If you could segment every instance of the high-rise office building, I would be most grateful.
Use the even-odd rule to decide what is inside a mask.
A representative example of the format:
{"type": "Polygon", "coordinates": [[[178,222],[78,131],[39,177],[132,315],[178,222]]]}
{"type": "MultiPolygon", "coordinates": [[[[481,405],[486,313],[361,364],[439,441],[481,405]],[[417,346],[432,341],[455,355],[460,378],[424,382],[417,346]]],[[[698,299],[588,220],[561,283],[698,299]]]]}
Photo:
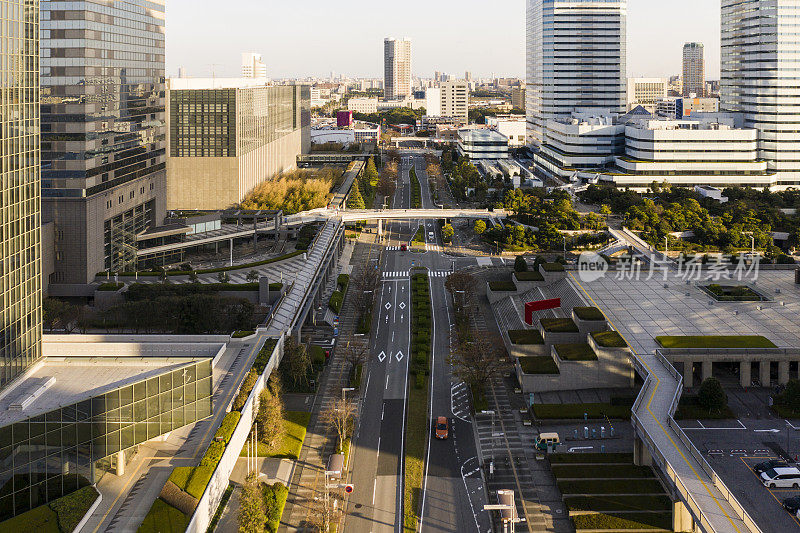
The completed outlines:
{"type": "Polygon", "coordinates": [[[683,51],[683,96],[689,96],[693,94],[697,97],[705,97],[705,76],[704,45],[701,43],[692,42],[684,44],[683,51]]]}
{"type": "Polygon", "coordinates": [[[384,85],[385,97],[387,100],[407,98],[411,96],[412,89],[411,85],[412,55],[411,41],[406,39],[400,40],[389,38],[385,38],[384,43],[385,81],[384,85]]]}
{"type": "Polygon", "coordinates": [[[538,144],[544,141],[544,126],[547,119],[568,115],[577,109],[624,113],[626,109],[626,0],[527,0],[527,59],[526,112],[530,142],[538,144]]]}
{"type": "Polygon", "coordinates": [[[162,222],[166,213],[165,168],[166,129],[165,123],[164,0],[121,0],[111,4],[103,0],[72,2],[43,0],[41,4],[42,56],[41,64],[42,162],[42,216],[45,222],[54,222],[54,269],[48,281],[66,291],[75,284],[87,284],[101,271],[123,271],[135,269],[137,261],[137,235],[162,222]]]}
{"type": "Polygon", "coordinates": [[[242,77],[247,78],[267,78],[266,66],[262,59],[261,54],[250,52],[242,53],[242,77]]]}
{"type": "Polygon", "coordinates": [[[721,55],[721,110],[744,113],[744,128],[757,128],[759,158],[767,161],[769,171],[775,173],[776,186],[783,187],[800,185],[800,74],[800,42],[794,34],[785,29],[800,26],[800,0],[722,0],[721,55]]]}
{"type": "Polygon", "coordinates": [[[12,381],[41,357],[42,316],[41,312],[42,290],[40,247],[41,224],[40,203],[39,36],[39,0],[0,0],[0,119],[0,243],[2,247],[2,260],[0,264],[0,318],[2,322],[2,335],[0,339],[0,389],[12,381]]]}

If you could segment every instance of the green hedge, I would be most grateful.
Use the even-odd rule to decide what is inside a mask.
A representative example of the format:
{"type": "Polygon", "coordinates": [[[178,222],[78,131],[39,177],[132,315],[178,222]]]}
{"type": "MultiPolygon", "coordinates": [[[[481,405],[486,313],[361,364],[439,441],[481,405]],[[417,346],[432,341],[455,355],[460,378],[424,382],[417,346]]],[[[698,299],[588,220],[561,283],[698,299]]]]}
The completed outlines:
{"type": "Polygon", "coordinates": [[[561,272],[565,272],[564,264],[558,263],[543,263],[539,266],[546,272],[551,273],[561,272]]]}
{"type": "Polygon", "coordinates": [[[579,468],[569,464],[558,464],[550,466],[556,479],[572,478],[593,479],[620,478],[655,478],[655,474],[651,468],[646,466],[637,466],[632,464],[608,465],[583,465],[579,468]]]}
{"type": "Polygon", "coordinates": [[[523,282],[539,282],[544,281],[544,277],[540,272],[536,271],[526,271],[522,272],[516,272],[516,277],[518,281],[523,282]]]}
{"type": "Polygon", "coordinates": [[[512,344],[521,345],[540,345],[544,344],[544,340],[539,330],[508,330],[509,339],[512,344]]]}
{"type": "Polygon", "coordinates": [[[339,288],[342,292],[345,292],[349,284],[349,280],[350,276],[347,274],[340,274],[337,278],[337,284],[339,288]]]}
{"type": "Polygon", "coordinates": [[[584,404],[534,404],[533,408],[534,414],[537,419],[562,419],[566,420],[570,419],[581,420],[584,418],[584,413],[588,414],[588,419],[602,419],[606,417],[613,419],[629,419],[631,415],[631,406],[616,406],[606,403],[586,403],[584,404]]]}
{"type": "Polygon", "coordinates": [[[516,284],[512,281],[493,281],[489,283],[489,289],[494,292],[513,292],[517,290],[516,284]]]}
{"type": "Polygon", "coordinates": [[[178,532],[185,531],[189,523],[189,518],[179,510],[171,506],[159,497],[154,502],[144,520],[137,533],[155,533],[178,532]]]}
{"type": "Polygon", "coordinates": [[[637,496],[609,495],[607,496],[576,496],[565,498],[564,503],[569,511],[584,511],[603,512],[626,511],[672,511],[672,501],[667,495],[659,496],[637,496]]]}
{"type": "Polygon", "coordinates": [[[557,453],[548,455],[548,459],[551,464],[633,464],[634,459],[632,453],[557,453]]]}
{"type": "Polygon", "coordinates": [[[283,512],[288,495],[288,488],[279,482],[272,485],[264,484],[262,490],[267,518],[267,522],[265,530],[271,533],[276,533],[279,526],[281,517],[283,512]]]}
{"type": "Polygon", "coordinates": [[[579,343],[577,344],[562,344],[554,345],[554,349],[560,358],[565,361],[597,361],[597,356],[593,349],[587,343],[579,343]]]}
{"type": "Polygon", "coordinates": [[[0,531],[11,533],[22,532],[53,533],[61,533],[58,523],[58,516],[49,505],[42,505],[11,518],[0,523],[0,531]]]}
{"type": "Polygon", "coordinates": [[[359,319],[358,324],[356,329],[356,333],[366,335],[370,333],[371,329],[372,317],[372,313],[370,309],[365,309],[362,313],[359,319]]]}
{"type": "Polygon", "coordinates": [[[194,467],[190,467],[176,467],[172,472],[169,477],[168,481],[170,481],[183,491],[185,491],[194,469],[194,467]]]}
{"type": "Polygon", "coordinates": [[[200,466],[216,467],[220,460],[225,450],[226,446],[224,442],[220,442],[212,441],[206,451],[200,463],[200,466]]]}
{"type": "Polygon", "coordinates": [[[743,348],[776,348],[776,345],[763,336],[657,336],[656,341],[664,348],[743,348]]]}
{"type": "MultiPolygon", "coordinates": [[[[416,273],[411,276],[412,325],[411,330],[412,337],[411,342],[411,355],[412,359],[411,370],[414,375],[426,376],[429,372],[429,358],[431,346],[431,323],[432,319],[428,273],[416,273]]],[[[416,377],[415,386],[420,383],[420,379],[416,377]]]]}
{"type": "Polygon", "coordinates": [[[263,373],[268,363],[274,349],[277,344],[277,339],[268,339],[259,353],[253,364],[252,368],[259,376],[263,373]]]}
{"type": "Polygon", "coordinates": [[[198,466],[194,468],[191,476],[186,486],[185,492],[197,499],[200,500],[211,478],[216,467],[216,465],[212,466],[198,466]]]}
{"type": "Polygon", "coordinates": [[[581,320],[588,321],[600,321],[605,320],[605,317],[601,311],[596,307],[574,307],[573,311],[577,317],[581,320]]]}
{"type": "Polygon", "coordinates": [[[662,494],[664,490],[660,483],[655,479],[617,480],[593,480],[570,481],[565,481],[557,482],[558,487],[562,495],[575,494],[662,494]]]}
{"type": "Polygon", "coordinates": [[[116,292],[124,286],[124,283],[119,282],[119,283],[110,282],[106,282],[98,286],[96,290],[103,292],[116,292]]]}
{"type": "Polygon", "coordinates": [[[559,374],[560,372],[557,365],[551,356],[537,356],[535,357],[522,357],[518,358],[523,373],[528,374],[559,374]]]}
{"type": "Polygon", "coordinates": [[[590,334],[599,347],[600,346],[606,348],[624,348],[628,346],[623,337],[616,331],[607,331],[603,332],[594,332],[590,334]]]}
{"type": "Polygon", "coordinates": [[[328,306],[332,310],[338,314],[340,313],[343,302],[344,297],[344,293],[336,289],[332,294],[330,298],[328,306]]]}
{"type": "Polygon", "coordinates": [[[559,333],[575,333],[579,332],[579,328],[571,318],[542,318],[540,321],[542,327],[546,332],[559,333]]]}
{"type": "Polygon", "coordinates": [[[0,523],[0,531],[9,532],[65,533],[71,533],[83,518],[98,497],[98,491],[92,486],[86,486],[78,490],[45,504],[20,514],[0,523]]]}
{"type": "Polygon", "coordinates": [[[577,515],[572,518],[576,530],[589,529],[587,530],[604,529],[614,530],[625,529],[664,529],[668,531],[672,531],[672,512],[666,513],[626,513],[615,515],[613,513],[605,514],[589,514],[577,515]]]}

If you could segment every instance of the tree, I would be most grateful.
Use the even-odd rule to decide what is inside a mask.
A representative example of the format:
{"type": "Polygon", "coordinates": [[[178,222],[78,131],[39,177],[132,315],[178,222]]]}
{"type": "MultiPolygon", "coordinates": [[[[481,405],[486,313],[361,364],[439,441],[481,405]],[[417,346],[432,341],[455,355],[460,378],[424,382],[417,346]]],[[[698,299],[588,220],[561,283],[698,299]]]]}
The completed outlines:
{"type": "Polygon", "coordinates": [[[493,379],[499,376],[511,367],[502,339],[498,335],[489,334],[479,336],[474,334],[471,340],[459,339],[455,348],[447,360],[453,367],[453,374],[472,387],[478,387],[482,388],[493,379]]]}
{"type": "Polygon", "coordinates": [[[454,227],[450,224],[445,224],[442,229],[442,236],[445,243],[450,243],[454,236],[454,227]]]}
{"type": "MultiPolygon", "coordinates": [[[[270,386],[261,392],[260,399],[259,410],[256,416],[260,440],[272,448],[276,445],[284,431],[284,419],[283,414],[284,408],[282,399],[280,395],[280,385],[276,383],[276,389],[270,390],[270,386]]],[[[273,380],[271,375],[270,381],[272,385],[273,380]]]]}
{"type": "Polygon", "coordinates": [[[260,275],[257,270],[253,270],[249,271],[246,277],[247,281],[254,283],[259,281],[260,275]]]}
{"type": "Polygon", "coordinates": [[[45,298],[43,301],[43,325],[45,329],[53,329],[56,324],[60,324],[70,313],[70,304],[54,298],[45,298]]]}
{"type": "Polygon", "coordinates": [[[337,434],[338,441],[337,451],[342,451],[345,440],[349,437],[352,429],[352,424],[356,411],[355,403],[343,398],[337,398],[331,402],[329,406],[322,414],[322,420],[333,427],[337,434]]]}
{"type": "Polygon", "coordinates": [[[727,405],[727,397],[719,381],[715,377],[710,377],[702,382],[698,392],[698,403],[709,412],[718,412],[723,410],[727,405]]]}
{"type": "Polygon", "coordinates": [[[445,282],[445,287],[453,298],[456,314],[467,312],[471,309],[474,301],[476,281],[473,275],[459,270],[448,275],[445,282]]]}
{"type": "Polygon", "coordinates": [[[365,209],[365,203],[360,191],[359,187],[358,180],[354,180],[351,191],[350,196],[347,202],[347,208],[350,209],[362,210],[365,209]]]}
{"type": "Polygon", "coordinates": [[[284,347],[284,355],[280,366],[286,379],[290,380],[295,387],[308,383],[308,375],[312,366],[312,362],[305,346],[301,344],[293,337],[289,337],[284,347]]]}
{"type": "Polygon", "coordinates": [[[481,235],[486,231],[487,227],[486,223],[482,220],[477,220],[474,225],[474,231],[477,235],[481,235]]]}
{"type": "Polygon", "coordinates": [[[353,290],[351,292],[351,298],[353,298],[356,308],[361,311],[371,309],[374,298],[380,279],[381,272],[373,265],[369,263],[365,263],[360,269],[358,274],[353,281],[353,290]]]}
{"type": "Polygon", "coordinates": [[[528,269],[527,261],[523,255],[518,255],[515,260],[514,269],[515,272],[526,272],[528,269]]]}
{"type": "Polygon", "coordinates": [[[341,354],[343,359],[347,364],[350,370],[351,371],[360,364],[366,363],[368,359],[368,349],[367,345],[359,342],[352,341],[348,341],[346,345],[342,348],[342,352],[341,354]]]}
{"type": "Polygon", "coordinates": [[[779,403],[795,412],[800,411],[800,382],[797,380],[790,380],[787,384],[785,390],[778,398],[779,403]]]}
{"type": "Polygon", "coordinates": [[[267,520],[264,507],[263,496],[258,484],[257,475],[251,472],[247,477],[240,497],[240,505],[238,517],[239,527],[238,529],[239,533],[263,533],[267,520]]]}
{"type": "Polygon", "coordinates": [[[370,157],[367,162],[363,177],[364,181],[371,187],[375,187],[377,185],[379,176],[377,171],[376,166],[372,157],[370,157]]]}
{"type": "Polygon", "coordinates": [[[610,216],[612,213],[611,209],[607,204],[603,204],[600,209],[600,214],[606,217],[610,216]]]}

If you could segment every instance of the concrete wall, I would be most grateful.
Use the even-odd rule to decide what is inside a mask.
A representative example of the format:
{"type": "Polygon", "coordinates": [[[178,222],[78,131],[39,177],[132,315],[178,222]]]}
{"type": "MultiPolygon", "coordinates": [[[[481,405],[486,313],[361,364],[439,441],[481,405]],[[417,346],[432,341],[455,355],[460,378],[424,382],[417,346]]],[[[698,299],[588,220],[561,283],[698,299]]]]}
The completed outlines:
{"type": "Polygon", "coordinates": [[[542,287],[547,285],[547,283],[543,281],[519,281],[515,272],[513,275],[513,280],[517,287],[519,293],[524,293],[528,291],[532,290],[538,287],[542,287]]]}
{"type": "Polygon", "coordinates": [[[596,389],[600,383],[605,388],[626,388],[634,386],[634,370],[632,362],[630,348],[612,349],[598,347],[589,335],[589,343],[597,355],[597,361],[562,361],[551,347],[552,355],[560,371],[559,375],[533,375],[523,374],[519,365],[516,365],[517,374],[524,393],[569,390],[596,389]]]}
{"type": "Polygon", "coordinates": [[[517,287],[517,291],[500,291],[496,292],[491,290],[487,281],[486,293],[488,301],[493,304],[498,301],[508,297],[513,296],[519,293],[519,287],[517,287]]]}
{"type": "Polygon", "coordinates": [[[263,373],[259,377],[242,410],[242,415],[219,463],[211,478],[207,487],[198,504],[187,528],[185,533],[205,533],[229,483],[229,479],[239,457],[239,453],[244,446],[252,427],[258,408],[258,399],[267,382],[272,371],[278,366],[283,354],[284,339],[281,338],[275,348],[263,373]]]}
{"type": "Polygon", "coordinates": [[[594,332],[601,332],[609,330],[606,320],[592,321],[587,321],[579,319],[573,310],[572,317],[582,335],[585,335],[594,332]]]}
{"type": "Polygon", "coordinates": [[[585,342],[585,334],[581,334],[580,332],[546,332],[540,325],[539,329],[544,339],[545,344],[549,347],[556,344],[575,344],[585,342]]]}
{"type": "Polygon", "coordinates": [[[239,166],[237,157],[169,157],[167,161],[167,210],[187,209],[212,210],[222,209],[240,201],[239,190],[239,166]]]}

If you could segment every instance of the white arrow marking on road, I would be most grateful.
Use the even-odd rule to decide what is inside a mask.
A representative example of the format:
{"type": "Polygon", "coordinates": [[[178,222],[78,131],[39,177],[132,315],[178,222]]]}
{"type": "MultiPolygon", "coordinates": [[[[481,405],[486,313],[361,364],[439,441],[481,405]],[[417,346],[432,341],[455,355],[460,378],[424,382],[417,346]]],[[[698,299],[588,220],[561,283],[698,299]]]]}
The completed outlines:
{"type": "Polygon", "coordinates": [[[388,324],[389,315],[387,313],[385,322],[388,324]]]}
{"type": "Polygon", "coordinates": [[[764,430],[754,430],[754,432],[765,433],[780,433],[781,430],[777,429],[766,429],[764,430]]]}
{"type": "Polygon", "coordinates": [[[401,361],[404,356],[405,355],[401,352],[403,351],[398,351],[396,355],[395,356],[398,362],[401,361]]]}
{"type": "Polygon", "coordinates": [[[382,362],[385,360],[386,356],[385,352],[383,350],[378,356],[379,361],[382,362]]]}

